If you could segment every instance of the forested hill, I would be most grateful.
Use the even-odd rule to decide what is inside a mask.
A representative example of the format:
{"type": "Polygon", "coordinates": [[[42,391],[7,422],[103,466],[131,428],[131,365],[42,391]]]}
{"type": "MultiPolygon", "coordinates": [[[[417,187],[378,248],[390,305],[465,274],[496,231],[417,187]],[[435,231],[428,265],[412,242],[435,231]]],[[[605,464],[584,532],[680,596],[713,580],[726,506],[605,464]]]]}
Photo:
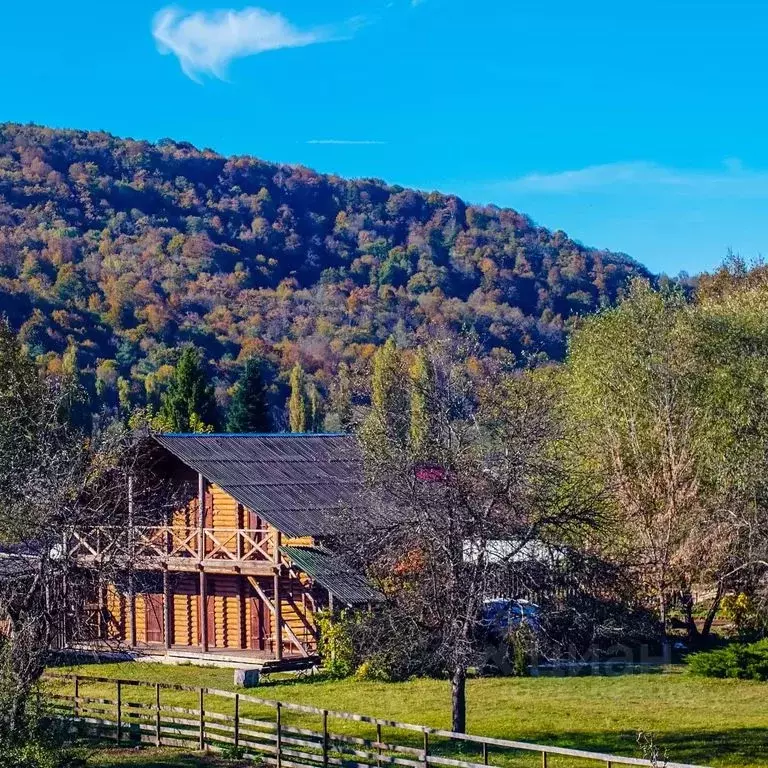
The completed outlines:
{"type": "Polygon", "coordinates": [[[583,247],[560,232],[549,232],[514,210],[471,206],[453,196],[415,191],[373,180],[349,180],[245,156],[227,157],[183,143],[124,140],[102,133],[58,130],[0,123],[0,305],[31,350],[51,369],[74,367],[104,402],[117,401],[118,391],[136,405],[162,387],[183,341],[202,347],[218,378],[220,396],[244,359],[256,353],[271,362],[280,378],[298,358],[322,388],[340,361],[363,362],[392,333],[405,345],[440,329],[474,329],[489,354],[512,354],[517,361],[561,357],[569,319],[614,300],[629,275],[648,273],[629,257],[583,247]]]}

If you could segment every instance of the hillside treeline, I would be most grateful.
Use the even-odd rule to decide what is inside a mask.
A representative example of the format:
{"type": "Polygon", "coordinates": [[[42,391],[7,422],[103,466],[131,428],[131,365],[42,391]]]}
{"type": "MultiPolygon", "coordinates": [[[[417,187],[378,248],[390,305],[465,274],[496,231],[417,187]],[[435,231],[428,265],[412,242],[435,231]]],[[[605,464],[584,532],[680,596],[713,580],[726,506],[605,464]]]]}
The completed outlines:
{"type": "Polygon", "coordinates": [[[574,318],[615,302],[627,278],[647,273],[629,257],[583,247],[562,233],[545,230],[513,210],[468,205],[454,196],[415,191],[373,180],[349,180],[245,156],[229,157],[170,140],[152,143],[116,138],[107,134],[0,124],[0,307],[38,361],[50,371],[77,372],[89,395],[93,411],[157,404],[185,343],[198,347],[212,370],[219,405],[227,404],[230,387],[248,359],[258,356],[264,363],[277,420],[281,422],[289,369],[299,362],[324,398],[340,362],[363,374],[376,347],[393,334],[402,346],[413,346],[437,334],[475,333],[484,353],[513,366],[564,357],[566,332],[574,318]]]}

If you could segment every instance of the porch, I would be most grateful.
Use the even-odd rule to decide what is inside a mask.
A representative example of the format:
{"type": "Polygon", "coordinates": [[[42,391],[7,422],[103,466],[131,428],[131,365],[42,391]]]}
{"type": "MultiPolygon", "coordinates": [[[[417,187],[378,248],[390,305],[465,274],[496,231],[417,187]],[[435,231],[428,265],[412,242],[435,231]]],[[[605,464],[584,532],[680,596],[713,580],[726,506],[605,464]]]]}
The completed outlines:
{"type": "Polygon", "coordinates": [[[168,648],[161,644],[140,642],[133,648],[103,641],[95,640],[72,643],[64,653],[68,656],[75,656],[78,660],[91,659],[98,661],[131,661],[177,665],[192,664],[192,665],[239,669],[257,669],[263,674],[294,671],[309,670],[319,665],[320,659],[317,654],[305,655],[296,652],[285,654],[282,659],[276,659],[272,653],[250,649],[220,648],[210,648],[206,651],[200,646],[175,645],[168,648]]]}

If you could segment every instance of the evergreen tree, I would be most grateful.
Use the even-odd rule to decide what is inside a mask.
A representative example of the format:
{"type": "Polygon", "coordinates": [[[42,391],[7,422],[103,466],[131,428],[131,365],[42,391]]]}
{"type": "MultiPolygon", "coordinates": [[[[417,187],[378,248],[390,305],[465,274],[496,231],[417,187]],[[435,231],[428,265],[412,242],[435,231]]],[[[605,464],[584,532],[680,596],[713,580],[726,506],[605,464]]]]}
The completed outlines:
{"type": "Polygon", "coordinates": [[[268,411],[266,387],[262,373],[262,362],[256,358],[251,358],[247,361],[241,376],[235,386],[233,396],[227,414],[227,431],[234,433],[267,432],[272,431],[268,411]]]}
{"type": "Polygon", "coordinates": [[[176,432],[201,432],[212,431],[216,424],[216,406],[213,387],[207,380],[200,352],[196,348],[189,346],[183,350],[169,385],[162,398],[160,413],[160,422],[164,429],[176,432]]]}
{"type": "Polygon", "coordinates": [[[297,362],[291,371],[290,382],[290,386],[291,392],[288,406],[290,431],[294,433],[303,433],[307,431],[307,401],[305,385],[305,374],[301,365],[297,362]]]}

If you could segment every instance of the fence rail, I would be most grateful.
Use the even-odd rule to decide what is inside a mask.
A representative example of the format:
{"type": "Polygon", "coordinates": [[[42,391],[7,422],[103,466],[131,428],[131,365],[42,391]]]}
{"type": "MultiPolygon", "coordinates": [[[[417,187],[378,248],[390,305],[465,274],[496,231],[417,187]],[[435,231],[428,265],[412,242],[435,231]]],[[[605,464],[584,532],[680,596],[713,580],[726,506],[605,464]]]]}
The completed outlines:
{"type": "MultiPolygon", "coordinates": [[[[468,768],[486,768],[493,765],[489,758],[508,752],[537,753],[543,768],[547,768],[549,756],[561,756],[601,763],[608,768],[619,765],[654,766],[649,760],[511,740],[478,736],[288,702],[282,702],[219,689],[47,672],[43,680],[72,683],[72,694],[48,693],[54,714],[78,729],[124,744],[146,742],[157,745],[216,751],[236,749],[243,755],[280,768],[382,768],[386,766],[468,768]],[[329,727],[329,720],[350,721],[367,724],[375,728],[375,740],[334,732],[329,727]],[[185,691],[197,694],[197,708],[175,706],[162,702],[162,691],[185,691]],[[96,683],[115,685],[115,698],[100,698],[81,695],[81,685],[96,683]],[[286,712],[320,717],[321,726],[319,730],[284,721],[286,712]],[[234,714],[224,714],[205,707],[209,695],[233,700],[234,714]],[[126,688],[154,688],[153,703],[131,701],[126,698],[126,688]],[[274,712],[272,719],[243,716],[240,706],[245,703],[257,705],[274,712]],[[420,747],[405,743],[395,733],[384,739],[384,728],[416,734],[420,747]],[[476,752],[479,760],[462,760],[448,755],[465,754],[469,750],[476,752]]],[[[704,768],[700,766],[667,762],[664,768],[704,768]]]]}

